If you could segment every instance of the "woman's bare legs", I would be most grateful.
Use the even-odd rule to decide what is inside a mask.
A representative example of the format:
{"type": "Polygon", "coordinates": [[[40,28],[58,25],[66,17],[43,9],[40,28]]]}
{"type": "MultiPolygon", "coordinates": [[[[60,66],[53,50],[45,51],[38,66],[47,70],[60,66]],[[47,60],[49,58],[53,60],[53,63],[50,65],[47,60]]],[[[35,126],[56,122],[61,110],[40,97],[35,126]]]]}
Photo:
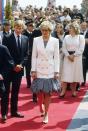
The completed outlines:
{"type": "Polygon", "coordinates": [[[48,123],[48,111],[51,98],[51,95],[48,93],[47,93],[42,92],[38,93],[38,104],[39,102],[40,112],[43,114],[41,115],[45,115],[44,116],[43,122],[45,123],[48,123]]]}
{"type": "Polygon", "coordinates": [[[46,115],[48,111],[51,98],[50,94],[46,93],[44,95],[44,101],[45,109],[45,113],[46,115]]]}
{"type": "Polygon", "coordinates": [[[67,83],[66,82],[62,82],[62,86],[61,90],[60,97],[64,97],[67,87],[67,83]]]}
{"type": "Polygon", "coordinates": [[[44,103],[45,109],[45,113],[43,121],[44,123],[48,123],[48,111],[51,98],[50,94],[48,93],[44,93],[44,103]]]}
{"type": "Polygon", "coordinates": [[[76,90],[77,82],[72,83],[69,85],[71,85],[72,95],[74,98],[76,95],[76,90]]]}
{"type": "Polygon", "coordinates": [[[44,93],[43,92],[39,92],[38,95],[38,101],[40,109],[41,114],[42,116],[45,112],[44,101],[44,93]]]}

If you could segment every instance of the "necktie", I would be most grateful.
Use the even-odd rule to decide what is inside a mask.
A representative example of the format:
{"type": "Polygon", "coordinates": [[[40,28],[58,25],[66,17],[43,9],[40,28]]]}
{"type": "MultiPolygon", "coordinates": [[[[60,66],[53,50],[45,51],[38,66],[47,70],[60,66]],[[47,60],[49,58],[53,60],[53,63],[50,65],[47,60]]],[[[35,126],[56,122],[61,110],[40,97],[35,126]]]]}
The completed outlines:
{"type": "Polygon", "coordinates": [[[17,36],[18,40],[17,38],[18,50],[20,54],[21,52],[21,45],[20,40],[20,36],[19,35],[17,36]]]}
{"type": "Polygon", "coordinates": [[[9,35],[9,32],[5,33],[8,35],[9,35]]]}

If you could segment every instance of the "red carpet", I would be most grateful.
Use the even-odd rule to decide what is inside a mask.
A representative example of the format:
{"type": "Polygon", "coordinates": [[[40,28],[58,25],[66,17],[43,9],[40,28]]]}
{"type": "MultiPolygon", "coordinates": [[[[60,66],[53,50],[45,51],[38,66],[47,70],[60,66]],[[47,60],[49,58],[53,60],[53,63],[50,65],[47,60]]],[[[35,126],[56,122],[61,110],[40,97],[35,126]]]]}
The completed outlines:
{"type": "Polygon", "coordinates": [[[72,92],[68,91],[64,99],[58,99],[58,94],[55,94],[55,92],[52,96],[52,100],[50,105],[49,114],[49,123],[45,125],[42,122],[42,117],[40,117],[40,113],[39,110],[38,105],[32,102],[32,96],[30,90],[26,88],[26,84],[24,80],[23,79],[19,97],[19,112],[20,112],[26,117],[22,118],[11,118],[9,114],[8,115],[8,119],[5,124],[0,123],[0,131],[36,131],[65,131],[69,124],[75,112],[83,97],[87,89],[87,87],[81,88],[82,89],[78,92],[78,96],[77,98],[73,98],[71,97],[71,93],[72,92]]]}

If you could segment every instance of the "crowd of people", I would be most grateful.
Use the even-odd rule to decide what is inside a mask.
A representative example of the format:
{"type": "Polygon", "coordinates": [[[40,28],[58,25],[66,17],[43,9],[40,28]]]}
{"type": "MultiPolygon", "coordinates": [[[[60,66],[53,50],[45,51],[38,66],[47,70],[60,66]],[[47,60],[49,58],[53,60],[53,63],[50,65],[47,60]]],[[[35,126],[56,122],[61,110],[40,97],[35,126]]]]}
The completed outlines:
{"type": "Polygon", "coordinates": [[[61,7],[55,8],[47,8],[43,9],[43,8],[38,9],[31,6],[28,6],[25,10],[21,10],[18,17],[14,17],[14,28],[11,28],[11,24],[9,20],[0,25],[0,83],[1,105],[1,113],[3,123],[7,120],[8,113],[9,95],[11,91],[11,103],[10,109],[11,117],[16,117],[21,118],[25,117],[22,114],[18,113],[18,101],[19,91],[21,83],[22,77],[24,74],[24,66],[26,73],[27,89],[31,88],[33,94],[32,97],[34,102],[39,102],[40,111],[43,118],[43,123],[48,123],[48,114],[49,106],[52,94],[55,90],[60,98],[64,98],[66,94],[66,90],[67,90],[69,86],[72,92],[72,97],[77,97],[77,93],[78,89],[82,86],[86,86],[86,76],[88,68],[88,22],[85,16],[78,10],[76,6],[74,6],[73,10],[66,8],[62,9],[61,7]],[[13,87],[10,89],[11,85],[13,87]]]}

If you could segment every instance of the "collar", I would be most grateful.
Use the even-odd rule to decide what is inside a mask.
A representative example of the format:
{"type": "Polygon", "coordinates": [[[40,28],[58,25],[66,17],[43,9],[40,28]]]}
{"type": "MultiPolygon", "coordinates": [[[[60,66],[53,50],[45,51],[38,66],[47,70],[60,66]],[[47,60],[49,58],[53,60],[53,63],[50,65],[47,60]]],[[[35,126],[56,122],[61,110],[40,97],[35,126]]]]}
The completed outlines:
{"type": "Polygon", "coordinates": [[[28,30],[26,31],[30,34],[32,34],[34,30],[31,32],[28,30]]]}
{"type": "MultiPolygon", "coordinates": [[[[17,35],[14,31],[14,35],[16,39],[17,37],[17,35]]],[[[21,38],[21,34],[19,34],[20,39],[21,38]]]]}

